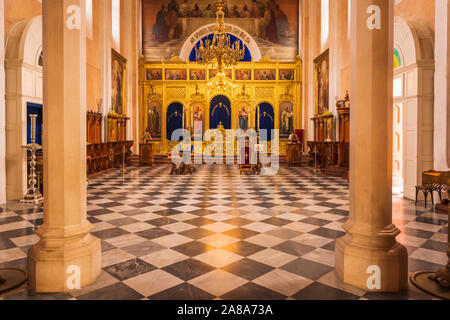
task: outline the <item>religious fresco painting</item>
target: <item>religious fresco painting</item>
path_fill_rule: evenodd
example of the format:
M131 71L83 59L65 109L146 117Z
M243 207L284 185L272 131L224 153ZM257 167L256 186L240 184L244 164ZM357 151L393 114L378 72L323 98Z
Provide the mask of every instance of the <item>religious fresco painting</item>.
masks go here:
M146 79L147 81L158 80L162 80L162 69L146 69Z
M272 69L267 69L269 70L255 70L255 75L254 79L257 80L276 80L276 70Z
M314 60L316 76L316 110L318 115L321 115L325 113L329 110L329 50L327 50L317 58Z
M237 128L242 130L245 132L250 129L250 107L248 103L246 102L242 102L237 104L238 115Z
M187 74L185 69L168 69L170 70L166 70L165 79L166 80L187 80Z
M288 139L291 133L295 132L294 131L293 121L294 117L294 107L293 103L289 101L286 101L281 103L279 108L280 122L280 138L283 139Z
M125 88L126 66L127 60L114 50L112 50L111 72L112 82L112 88L111 113L117 115L121 115L125 114Z
M161 105L159 102L151 101L148 103L147 116L147 120L146 133L149 133L151 138L153 139L157 139L161 138Z
M235 80L242 81L251 80L251 70L249 69L239 69L235 71Z
M234 25L244 30L254 38L259 44L267 43L271 46L279 46L292 49L291 60L293 61L298 53L298 31L299 21L298 17L299 7L298 1L288 0L227 0L224 10L226 22ZM189 36L197 31L198 27L210 23L214 23L216 9L213 0L143 0L142 4L143 46L144 52L157 48L161 49L181 45L187 40Z
M209 79L211 79L215 77L218 73L218 70L216 69L210 69L209 72ZM225 69L224 72L226 77L230 79L232 79L232 70L230 69Z
M191 69L190 72L190 80L199 80L201 81L206 80L205 74L205 70L195 70Z
M200 140L203 136L205 119L204 118L204 104L199 102L195 102L191 107L192 113L192 121L191 125L192 129L192 133L194 137L194 139L198 137Z
M280 69L279 72L279 80L286 80L293 81L295 76L295 73L293 69Z

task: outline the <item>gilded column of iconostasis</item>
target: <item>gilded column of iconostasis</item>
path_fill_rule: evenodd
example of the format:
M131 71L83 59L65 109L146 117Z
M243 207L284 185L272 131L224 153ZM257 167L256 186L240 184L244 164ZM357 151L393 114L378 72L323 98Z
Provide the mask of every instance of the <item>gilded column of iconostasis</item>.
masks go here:
M226 66L222 75L218 73L217 65L204 65L197 62L195 49L201 40L211 40L215 23L214 1L157 1L143 0L143 55L139 62L140 96L140 107L139 132L141 141L151 141L155 154L167 154L180 140L171 136L176 129L184 128L189 131L193 140L210 129L241 129L245 131L252 129L279 129L280 153L284 155L289 136L297 129L302 129L302 62L298 57L298 2L286 0L270 1L267 6L261 5L259 1L228 1L225 10L225 22L229 30L228 34L232 42L238 41L245 46L245 58L234 66ZM269 145L275 137L268 136Z

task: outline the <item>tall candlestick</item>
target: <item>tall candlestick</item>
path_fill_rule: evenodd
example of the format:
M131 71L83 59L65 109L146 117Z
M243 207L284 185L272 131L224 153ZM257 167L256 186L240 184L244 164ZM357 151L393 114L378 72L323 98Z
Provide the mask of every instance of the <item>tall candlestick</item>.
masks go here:
M36 141L36 124L37 114L32 114L30 115L31 123L31 143L35 143Z
M27 192L24 198L21 202L24 203L32 203L36 205L43 201L42 195L39 189L36 185L37 181L36 167L37 163L36 151L42 149L40 145L36 144L36 124L37 114L33 114L29 115L31 122L30 132L31 140L31 144L22 147L30 152L31 154L29 169L28 182L28 187Z

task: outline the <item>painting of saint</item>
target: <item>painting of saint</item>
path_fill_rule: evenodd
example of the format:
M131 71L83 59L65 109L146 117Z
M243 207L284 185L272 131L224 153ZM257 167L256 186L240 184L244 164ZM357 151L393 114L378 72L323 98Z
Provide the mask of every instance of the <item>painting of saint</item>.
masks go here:
M276 78L275 73L276 75L276 71L272 69L268 69L270 70L255 70L255 80L275 80Z
M197 103L192 106L192 113L193 111L192 117L192 121L193 135L196 136L202 136L203 132L204 115L203 114L203 104L199 103Z
M288 80L293 81L294 79L294 70L292 69L280 69L279 72L279 80Z
M124 84L125 82L126 60L115 51L113 49L112 54L112 68L111 72L112 80L112 105L111 112L120 115L124 114L125 110L124 106L125 98L125 88Z
M147 119L147 126L146 131L150 133L150 135L154 138L160 138L161 136L161 120L160 122L161 116L160 118L161 112L161 105L157 102L149 102L148 104Z
M165 80L187 80L187 74L185 69L176 69L172 70L166 70Z
M147 81L158 80L162 80L162 70L160 69L146 69L146 79Z
M317 112L320 116L329 110L329 50L327 50L314 61L317 72L317 82L318 88L316 88L317 102L318 103L317 108Z
M284 102L280 104L280 137L283 138L288 138L290 134L294 131L293 124L293 119L294 115L293 110L293 103L291 102Z
M248 106L245 105L247 104L242 104L242 107L238 114L238 123L239 127L237 127L245 132L249 129L249 119Z
M205 76L205 70L190 70L190 80L195 81L193 80L198 80L202 81L206 79Z
M241 81L251 80L251 70L247 69L239 69L241 70L236 70L236 74L235 79Z

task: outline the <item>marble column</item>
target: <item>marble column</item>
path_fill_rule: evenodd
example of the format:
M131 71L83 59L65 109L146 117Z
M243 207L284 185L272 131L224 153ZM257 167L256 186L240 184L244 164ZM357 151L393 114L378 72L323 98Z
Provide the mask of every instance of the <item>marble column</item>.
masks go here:
M112 30L112 16L111 0L95 0L99 2L98 7L100 11L100 20L98 24L99 30L99 41L100 73L100 86L101 96L103 103L103 114L104 118L102 124L102 141L106 143L108 138L107 127L107 115L109 114L111 106L111 89L112 85L111 74L111 56L112 36L111 38Z
M0 0L0 26L2 26L0 29L0 95L0 205L6 203L6 171L5 167L6 163L6 126L5 128L6 117L5 87L4 55L4 35L4 0Z
M303 3L304 14L303 12L303 102L304 110L303 117L305 133L305 141L314 141L314 124L310 119L315 116L316 112L315 107L315 70L313 61L320 53L320 1L312 0L305 0Z
M434 169L438 171L448 171L450 167L450 77L449 73L450 69L450 1L446 0L436 0L436 13L435 22L436 26L435 37L435 69L435 94L434 117Z
M400 232L396 226L392 224L392 114L391 110L393 98L393 34L394 0L352 0L351 27L351 83L352 101L350 159L350 219L343 225L347 234L336 242L336 272L345 283L368 291L381 292L399 292L407 286L407 249L396 241L396 237ZM381 28L377 29L377 20L378 16ZM374 19L369 19L375 13Z
M38 292L66 292L77 288L79 283L82 288L94 282L101 272L101 248L100 241L91 235L92 225L87 221L86 204L87 200L86 181L86 37L85 0L45 0L43 4L44 96L44 139L43 143L44 159L44 224L36 231L41 240L30 249L28 257L29 285Z

